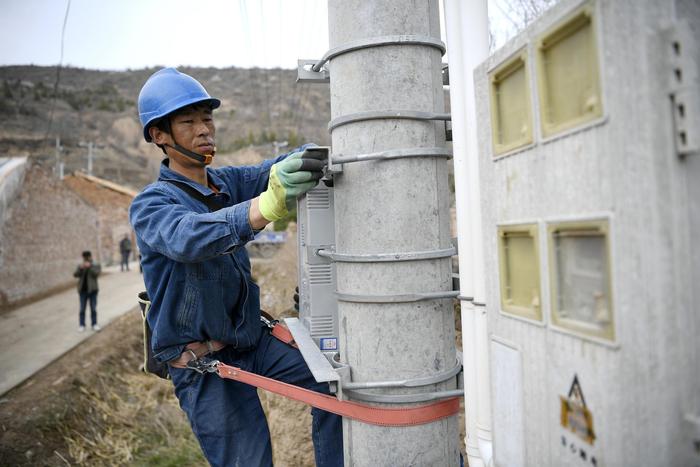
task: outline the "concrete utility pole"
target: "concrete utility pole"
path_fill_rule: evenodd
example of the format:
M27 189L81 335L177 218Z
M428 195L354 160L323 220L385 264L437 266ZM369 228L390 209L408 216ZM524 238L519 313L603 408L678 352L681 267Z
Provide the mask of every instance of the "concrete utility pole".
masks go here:
M100 148L104 146L95 145L91 140L90 142L86 143L83 142L79 143L79 147L88 147L87 170L87 175L93 175L93 148Z
M56 137L55 144L55 164L54 173L59 179L63 179L62 173L61 168L62 170L62 163L60 160L60 155L63 149L60 143L60 137Z
M331 131L334 160L373 153L375 160L344 163L343 173L334 179L336 252L341 360L351 366L353 383L406 380L440 375L457 366L456 359L450 257L449 198L444 125L445 120L441 68L443 47L440 38L438 0L329 0L329 9L331 97ZM370 466L403 465L459 466L458 420L455 416L434 423L406 428L385 428L344 419L345 465ZM418 387L396 387L356 391L343 389L343 396L352 400L377 400L387 395L418 395L414 399L427 400L430 393L456 389L454 377L437 383ZM404 396L402 403L391 403L391 408L408 405Z

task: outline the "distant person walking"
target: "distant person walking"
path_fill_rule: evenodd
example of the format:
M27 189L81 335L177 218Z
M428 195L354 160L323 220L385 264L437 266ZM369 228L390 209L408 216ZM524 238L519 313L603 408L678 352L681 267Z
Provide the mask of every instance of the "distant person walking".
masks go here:
M132 244L130 239L128 238L128 234L125 234L123 239L119 242L121 257L121 262L120 266L122 271L129 271L129 260L132 248Z
M85 332L85 311L88 300L89 301L91 314L91 323L93 331L100 331L101 329L97 322L97 313L96 309L98 289L98 283L97 278L101 272L101 267L98 263L94 263L90 251L83 251L82 255L83 261L76 269L73 276L79 279L77 286L80 299L79 322L78 332Z

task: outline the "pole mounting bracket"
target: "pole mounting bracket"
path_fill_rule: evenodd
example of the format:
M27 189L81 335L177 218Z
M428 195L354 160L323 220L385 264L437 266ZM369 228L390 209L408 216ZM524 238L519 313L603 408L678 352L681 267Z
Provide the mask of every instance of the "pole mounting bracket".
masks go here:
M316 71L314 69L315 65L320 61L311 59L298 59L297 78L296 82L317 83L330 83L330 75L328 70L325 66Z

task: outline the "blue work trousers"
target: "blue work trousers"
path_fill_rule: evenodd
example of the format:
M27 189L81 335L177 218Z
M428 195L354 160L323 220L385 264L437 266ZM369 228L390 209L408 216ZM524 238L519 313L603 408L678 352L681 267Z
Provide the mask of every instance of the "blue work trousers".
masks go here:
M212 466L272 466L272 450L267 422L255 387L242 383L221 378L215 374L201 374L189 369L171 368L169 369L181 407L186 412L193 430L207 459ZM229 346L209 356L231 366L325 394L329 394L328 384L316 382L299 351L271 336L265 329L256 348L241 353ZM343 466L342 417L314 408L312 412L312 437L317 466Z
M79 292L80 299L79 318L79 322L80 326L85 326L85 312L87 303L89 300L91 315L91 323L93 326L97 324L97 313L96 309L97 295L97 291L89 293L87 292Z
M121 254L121 261L120 265L121 271L125 271L123 270L129 271L129 263L130 251L122 251Z

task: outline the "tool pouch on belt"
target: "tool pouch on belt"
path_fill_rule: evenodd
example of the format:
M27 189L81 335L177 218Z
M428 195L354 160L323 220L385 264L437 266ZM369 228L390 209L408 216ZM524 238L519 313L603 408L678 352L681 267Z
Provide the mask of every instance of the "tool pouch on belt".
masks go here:
M167 363L160 363L154 358L151 344L152 334L147 318L151 303L147 293L145 291L138 294L138 298L143 320L143 338L144 348L143 346L144 358L143 369L145 373L152 374L164 379L170 379Z

